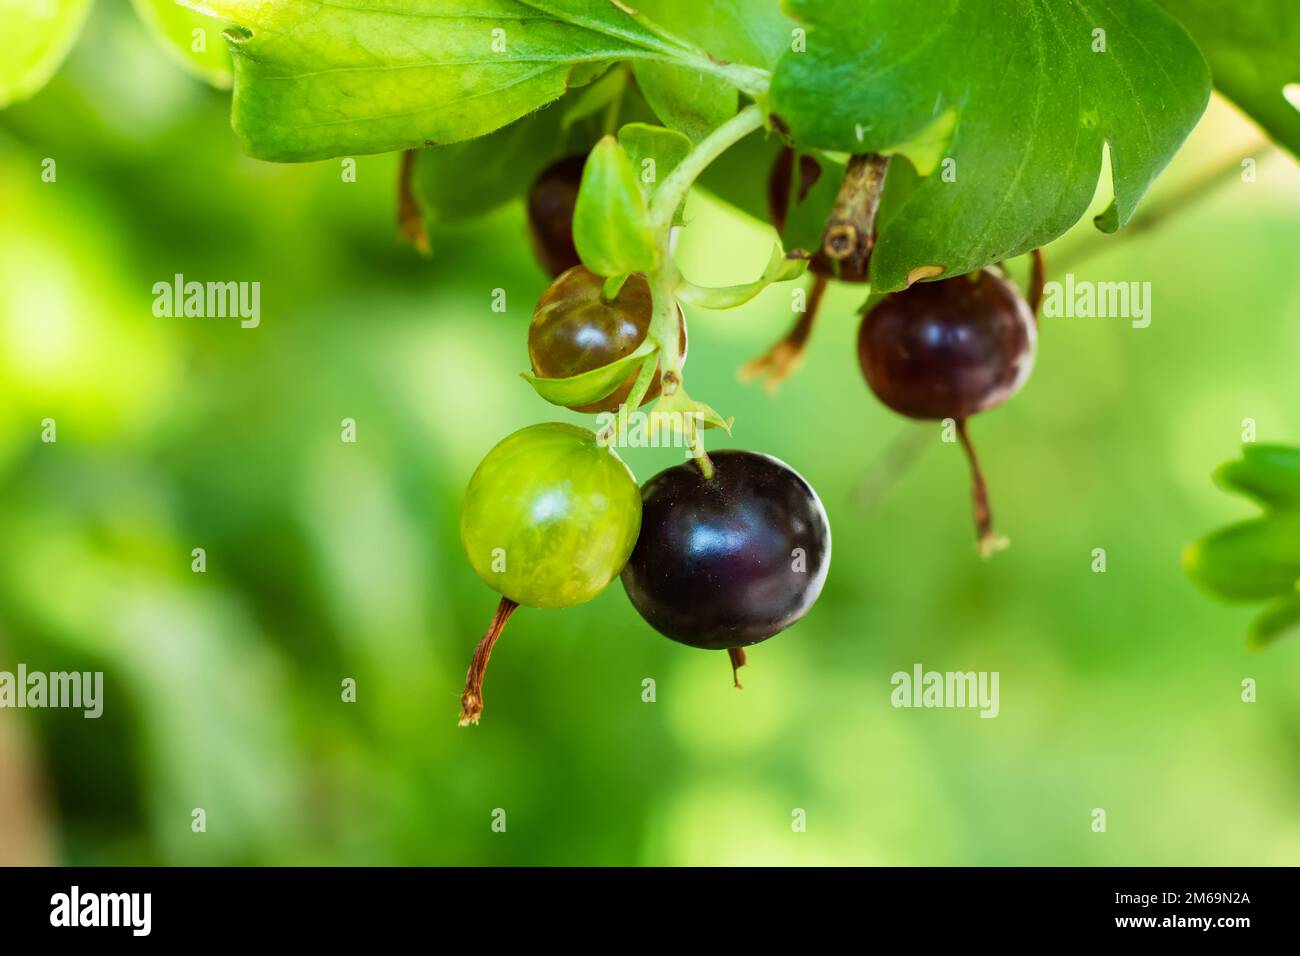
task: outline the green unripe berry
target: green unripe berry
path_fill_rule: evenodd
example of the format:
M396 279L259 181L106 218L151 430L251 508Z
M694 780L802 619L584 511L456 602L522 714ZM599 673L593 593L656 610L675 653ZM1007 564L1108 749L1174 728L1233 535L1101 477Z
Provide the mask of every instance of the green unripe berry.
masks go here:
M591 600L622 570L637 540L641 517L641 495L633 474L612 449L599 446L592 431L567 424L549 423L527 427L508 436L487 454L470 481L461 510L461 538L472 566L487 585L517 604L540 608L570 607Z

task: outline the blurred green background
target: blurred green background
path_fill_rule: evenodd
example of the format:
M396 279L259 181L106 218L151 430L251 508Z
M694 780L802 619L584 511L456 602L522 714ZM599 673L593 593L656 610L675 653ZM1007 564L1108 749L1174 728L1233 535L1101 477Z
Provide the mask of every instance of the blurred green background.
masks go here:
M794 629L752 650L743 693L732 690L725 656L678 646L651 632L615 584L590 604L568 611L520 611L494 654L482 726L457 729L458 696L470 654L497 601L462 558L457 531L459 496L479 458L501 437L529 423L564 418L520 381L531 305L547 282L529 254L517 201L469 228L434 231L431 261L397 242L393 219L397 156L359 157L356 183L344 183L339 162L277 167L242 157L228 126L229 97L186 76L117 5L100 4L67 64L39 96L0 114L0 669L105 671L104 717L54 710L0 711L0 862L100 864L1300 864L1300 642L1249 655L1242 640L1252 610L1217 605L1190 586L1178 563L1183 544L1251 508L1211 487L1210 469L1237 452L1244 417L1257 420L1260 441L1300 441L1300 174L1291 159L1259 149L1258 182L1231 181L1149 232L1099 241L1087 220L1048 251L1049 267L1105 243L1071 268L1082 279L1151 281L1154 320L1141 331L1118 319L1044 319L1038 367L1021 396L973 424L1008 551L983 564L974 553L965 463L958 447L937 441L891 481L880 460L911 426L876 404L860 378L854 347L860 290L833 288L804 369L775 396L737 381L736 368L782 333L791 319L787 286L731 313L691 313L690 393L738 420L729 444L773 453L799 469L822 495L834 528L834 563L820 604ZM678 255L692 279L718 284L752 279L766 260L771 233L716 203L697 197ZM890 675L919 661L929 670L999 670L1002 714L891 708ZM151 285L180 273L191 279L262 282L262 327L244 331L234 319L156 319ZM1258 142L1253 129L1219 100L1147 202L1156 204ZM678 460L676 451L636 449L624 454L641 481ZM342 418L357 420L357 444L340 442ZM208 573L190 572L194 547L207 549ZM1258 681L1258 703L1241 702L1242 679ZM44 418L57 420L57 444L39 441ZM343 678L357 679L357 703L340 701ZM1096 547L1108 551L1107 573L1090 571ZM657 680L657 702L642 703L643 678ZM207 833L190 831L195 807L207 811ZM44 158L57 161L57 183L41 182ZM495 288L507 290L508 312L491 311ZM1107 810L1107 833L1091 831L1096 807ZM492 832L493 809L507 811L506 833ZM793 809L806 810L807 832L792 831Z

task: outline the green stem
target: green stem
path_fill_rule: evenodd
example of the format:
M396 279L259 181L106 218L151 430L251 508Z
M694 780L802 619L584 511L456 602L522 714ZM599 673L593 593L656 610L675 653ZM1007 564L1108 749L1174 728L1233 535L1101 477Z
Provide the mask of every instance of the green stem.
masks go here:
M670 173L659 186L650 205L650 220L652 228L660 236L663 250L667 257L668 235L676 212L681 205L694 182L707 166L733 145L763 125L763 114L757 104L750 104L705 137L695 147Z
M681 334L676 294L683 280L672 257L670 241L674 218L695 181L704 169L731 146L763 125L763 114L757 104L750 104L703 138L660 184L651 202L649 212L650 223L659 243L659 266L648 277L654 307L646 338L658 346L662 393L664 397L673 396L682 386ZM698 429L688 426L687 438L693 454L706 479L713 475L713 466L704 450Z
M597 436L597 444L604 447L615 444L622 437L622 430L627 420L625 413L629 414L639 409L649 389L659 365L660 357L658 349L643 361L639 369L638 375L627 398L620 406L613 422L600 431Z
M649 277L653 303L653 313L647 335L660 348L663 395L671 395L681 384L681 362L676 293L682 278L673 260L669 241L674 217L696 179L708 165L735 143L763 125L763 115L757 104L751 104L702 139L661 183L650 204L650 222L660 245L660 266Z
M630 410L637 410L644 400L652 382L660 361L659 353L655 353L646 358L642 364L640 370L627 399L623 404Z
M675 292L682 279L665 246L663 263L649 278L652 297L652 315L647 335L658 347L661 372L662 394L671 395L681 384L681 366L679 318Z

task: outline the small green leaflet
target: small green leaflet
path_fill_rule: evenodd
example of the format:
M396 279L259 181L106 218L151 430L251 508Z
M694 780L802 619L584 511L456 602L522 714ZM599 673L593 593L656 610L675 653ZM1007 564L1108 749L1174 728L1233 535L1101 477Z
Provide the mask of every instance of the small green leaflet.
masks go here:
M1190 578L1213 595L1227 601L1269 601L1252 626L1247 638L1252 646L1262 646L1300 624L1300 448L1278 445L1246 444L1241 459L1224 464L1215 473L1215 481L1226 490L1248 496L1265 508L1263 516L1218 529L1185 549L1183 559Z
M1216 596L1228 601L1261 601L1295 592L1300 576L1300 512L1286 512L1237 523L1215 531L1187 549L1184 556L1185 565L1192 579Z
M647 205L638 174L628 154L613 136L605 136L590 152L584 170L574 213L573 232L575 246L583 263L597 275L608 277L629 273L654 271L658 263L658 249L655 236L649 222Z
M638 365L657 351L657 345L647 340L631 353L611 363L571 377L559 379L540 378L529 373L520 373L542 398L555 405L569 407L587 405L597 402L615 392L636 369Z
M42 3L31 0L0 0L0 34L4 39L4 56L0 60L0 108L28 98L40 90L56 71L77 38L90 7L90 0L46 0Z
M643 192L648 200L659 184L691 151L692 143L685 135L672 129L637 122L624 125L618 132L618 141L626 151L641 184Z
M1241 459L1225 463L1215 472L1214 479L1225 490L1246 495L1268 510L1300 510L1300 448L1275 444L1252 444L1243 445Z
M923 6L897 0L787 0L787 10L807 26L807 51L785 53L772 79L771 106L801 145L843 152L887 151L905 145L926 156L940 152L924 134L951 109L957 118L939 170L922 180L890 172L872 264L873 286L882 292L904 288L914 268L939 264L947 275L961 274L1049 243L1081 218L1095 192L1105 143L1110 144L1116 198L1098 226L1112 232L1131 218L1140 199L1199 119L1209 98L1209 72L1196 46L1175 20L1149 0L938 0Z
M738 102L738 91L724 79L689 68L650 61L643 61L635 65L635 74L642 93L657 116L669 127L684 134L693 141L698 141L736 113Z
M1300 628L1300 595L1281 598L1267 605L1264 610L1252 623L1247 636L1248 644L1254 648L1262 648L1278 638Z
M773 247L768 263L759 279L750 283L726 287L701 287L687 284L679 292L679 296L684 302L705 308L723 310L737 307L751 300L771 284L793 280L803 275L807 267L807 260L800 258L787 258L778 244Z
M1272 138L1300 159L1300 4L1293 0L1255 0L1230 4L1217 0L1158 0L1162 7L1178 19L1196 41L1211 66L1215 87L1255 120ZM1294 99L1288 100L1284 91L1290 86Z

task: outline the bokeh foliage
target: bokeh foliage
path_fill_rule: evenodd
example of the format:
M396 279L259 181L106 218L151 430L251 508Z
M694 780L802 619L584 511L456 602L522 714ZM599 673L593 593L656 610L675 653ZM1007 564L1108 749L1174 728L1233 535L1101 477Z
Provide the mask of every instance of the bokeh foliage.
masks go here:
M43 92L0 116L0 669L105 670L106 714L3 710L5 779L26 778L43 800L24 817L0 794L0 846L47 820L46 858L73 863L1121 863L1296 863L1299 859L1300 643L1249 656L1240 643L1245 611L1208 602L1183 575L1178 553L1200 531L1251 514L1249 505L1217 493L1206 476L1239 448L1241 419L1256 418L1262 440L1297 441L1300 178L1290 161L1261 158L1258 183L1235 183L1148 235L1108 239L1107 251L1073 267L1080 279L1152 281L1154 322L1140 331L1119 320L1045 319L1038 367L1022 396L974 425L1009 551L984 564L972 554L965 468L957 446L937 442L883 496L865 505L860 494L887 446L911 426L876 405L860 379L852 346L860 291L833 288L805 369L774 398L736 381L734 371L790 322L789 289L779 285L733 313L691 313L690 392L737 417L732 443L781 456L816 486L831 515L836 549L825 595L804 623L752 652L743 694L732 691L725 657L670 644L641 623L617 586L574 611L520 611L494 657L482 727L456 728L457 698L469 654L496 601L465 562L456 533L460 493L479 458L505 433L559 415L523 382L525 325L545 279L530 258L517 201L475 225L436 228L429 262L397 243L392 216L396 156L358 158L356 183L344 183L339 162L277 167L243 157L229 127L229 98L182 74L120 5L100 4L65 66ZM724 284L750 280L768 258L772 235L706 199L694 201L678 253L692 278ZM929 669L1001 671L1001 715L892 709L889 676L920 661ZM173 277L262 282L263 323L153 317L151 285ZM1230 154L1244 124L1219 103L1155 190L1155 198ZM670 450L630 450L625 457L642 480L678 459ZM1087 221L1049 250L1049 264L1094 241ZM1090 832L1091 808L1107 809L1109 833ZM342 418L357 419L358 444L339 442ZM190 833L191 808L207 809L208 833ZM358 680L358 703L340 703L342 678ZM189 572L193 547L207 549L208 573ZM58 444L39 443L45 417L58 420ZM808 811L808 833L791 833L791 809ZM1258 681L1259 703L1240 702L1246 677ZM643 678L657 679L657 703L641 703ZM44 157L58 161L57 184L39 178ZM1107 573L1089 571L1095 547L1107 549ZM496 807L508 811L505 835L488 827ZM507 290L508 311L490 310L496 288Z

